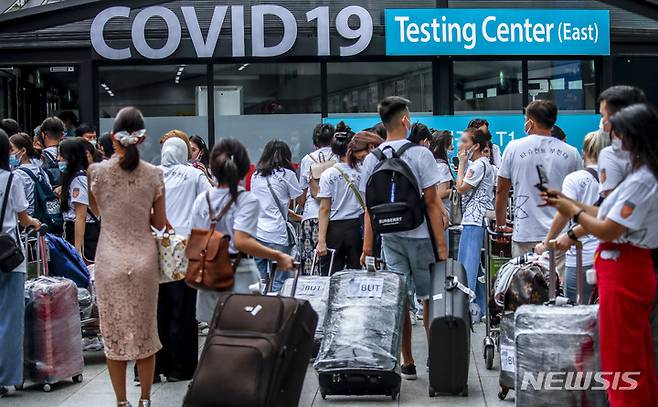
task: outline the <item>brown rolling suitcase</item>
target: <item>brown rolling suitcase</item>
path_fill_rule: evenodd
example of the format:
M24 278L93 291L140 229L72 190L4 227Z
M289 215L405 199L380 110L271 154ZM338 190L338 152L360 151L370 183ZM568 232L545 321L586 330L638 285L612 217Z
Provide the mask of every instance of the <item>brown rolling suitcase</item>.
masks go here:
M198 366L183 403L184 407L293 407L298 405L305 375L311 355L318 316L307 301L283 297L253 295L227 294L218 302ZM296 284L293 285L292 294L296 292ZM299 278L296 272L295 281Z

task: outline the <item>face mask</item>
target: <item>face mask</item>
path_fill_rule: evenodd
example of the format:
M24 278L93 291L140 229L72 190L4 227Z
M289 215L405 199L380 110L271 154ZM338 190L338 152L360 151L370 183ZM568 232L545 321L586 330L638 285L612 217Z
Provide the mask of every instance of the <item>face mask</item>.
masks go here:
M20 164L20 160L16 154L11 154L9 158L9 163L11 168L15 168L19 166Z
M62 173L66 172L67 168L67 162L58 162L58 167L61 173L62 171Z
M92 145L92 146L96 147L97 145L97 140L95 139L90 140L89 141Z
M412 129L411 124L411 120L409 117L409 122L410 126L408 128L404 127L406 128L405 139L409 139L411 135Z
M610 139L610 134L609 132L604 130L604 121L602 117L599 124L599 134L600 134L608 139Z
M524 133L528 135L532 127L530 126L529 128L528 125L532 122L529 120L524 123Z
M612 146L613 151L618 152L622 150L623 143L621 139L617 137L613 137L611 144Z

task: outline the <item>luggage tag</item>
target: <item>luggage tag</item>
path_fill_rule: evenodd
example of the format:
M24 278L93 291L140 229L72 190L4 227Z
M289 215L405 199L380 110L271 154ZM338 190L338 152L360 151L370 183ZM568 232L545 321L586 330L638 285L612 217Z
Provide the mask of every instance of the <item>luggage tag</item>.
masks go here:
M384 279L379 277L355 277L349 282L347 298L381 298L383 293Z

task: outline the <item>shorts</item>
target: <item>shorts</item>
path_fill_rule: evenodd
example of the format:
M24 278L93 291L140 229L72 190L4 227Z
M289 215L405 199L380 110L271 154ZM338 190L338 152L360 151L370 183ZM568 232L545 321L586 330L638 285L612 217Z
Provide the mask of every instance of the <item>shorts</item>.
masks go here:
M433 246L429 238L414 239L392 235L384 235L382 238L382 247L387 266L389 271L402 275L406 281L406 287L409 294L412 296L415 288L416 297L420 300L426 300L430 298L430 289L431 285L430 276L430 266L436 262Z

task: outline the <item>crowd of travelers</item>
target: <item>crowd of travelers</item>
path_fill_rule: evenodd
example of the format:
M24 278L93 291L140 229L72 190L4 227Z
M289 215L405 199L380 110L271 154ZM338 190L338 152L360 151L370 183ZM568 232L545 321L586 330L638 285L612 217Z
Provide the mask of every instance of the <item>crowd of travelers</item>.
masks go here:
M403 313L401 377L414 380L418 375L412 349L412 323L421 318L427 330L431 264L435 262L431 232L442 260L454 251L468 274L467 286L476 294L471 303L471 318L478 323L488 302L481 256L487 224L500 233L511 233L512 256L546 252L550 240L557 240L559 273L564 279L565 295L575 301L578 273L575 244L582 241L584 269L595 268L599 303L601 371L641 372L635 391L607 391L611 406L658 405L655 363L657 317L655 312L658 229L658 117L641 90L630 86L613 86L599 96L601 119L599 129L586 134L581 152L567 143L571 135L556 126L559 108L550 100L535 100L525 108L524 136L509 143L503 150L493 143L488 121L475 118L459 133L429 128L411 117L411 102L399 96L386 97L377 108L382 122L369 129L352 129L345 123L316 125L311 134L315 150L303 156L297 169L290 147L282 140L269 140L254 166L243 144L237 138L220 138L210 150L202 138L174 129L161 137L161 158L159 167L140 160L139 146L149 134L140 111L132 106L118 111L111 131L99 137L93 126L64 124L66 117L49 117L31 134L21 132L19 124L10 119L0 121L0 189L6 197L2 233L17 235L18 229L50 222L39 209L43 197L57 196L63 220L60 233L88 263L95 263L95 281L104 349L118 406L129 406L126 395L126 362L136 360L135 380L141 384L140 406L149 406L152 381L191 380L198 361L198 324L209 323L221 292L192 289L182 281L159 285L157 248L151 231L169 229L187 237L193 228L208 228L214 222L217 230L230 237L229 252L237 264L233 292L279 292L296 266L304 274L330 275L342 269L361 269L369 255L385 259L386 268L405 277L409 295L407 308L420 311ZM381 157L398 153L416 178L428 218L418 229L381 235L373 233L366 194L369 179ZM0 395L23 383L23 336L25 264L0 276ZM547 184L544 192L537 191L536 164L543 165ZM449 248L449 227L461 230L458 247ZM461 221L455 225L453 214L456 204L461 206ZM584 294L588 299L594 286L586 284Z

